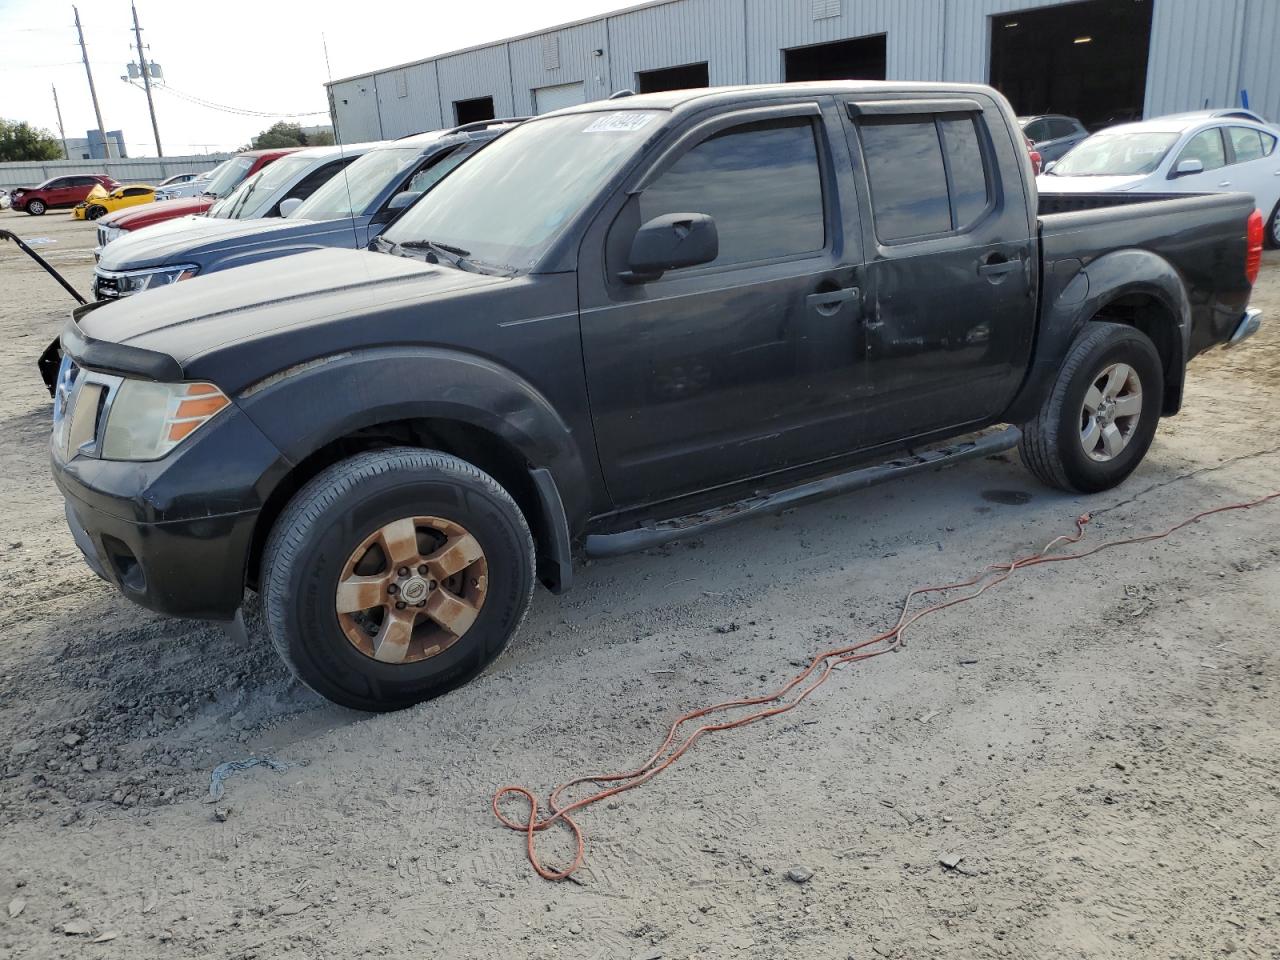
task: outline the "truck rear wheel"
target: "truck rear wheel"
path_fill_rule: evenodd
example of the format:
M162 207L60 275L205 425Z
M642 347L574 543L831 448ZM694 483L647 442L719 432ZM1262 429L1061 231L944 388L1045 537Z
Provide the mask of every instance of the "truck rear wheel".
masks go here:
M401 447L363 453L326 468L297 493L275 523L264 550L261 595L266 629L277 651L299 679L322 696L346 706L369 711L395 710L444 693L473 678L498 656L523 619L531 597L534 572L533 541L520 508L495 480L469 463L438 451Z
M1050 486L1079 493L1096 493L1118 485L1139 465L1149 448L1159 422L1163 392L1163 374L1160 356L1149 338L1134 327L1106 322L1089 323L1072 344L1051 391L1034 420L1024 425L1019 451L1025 464L1038 479Z

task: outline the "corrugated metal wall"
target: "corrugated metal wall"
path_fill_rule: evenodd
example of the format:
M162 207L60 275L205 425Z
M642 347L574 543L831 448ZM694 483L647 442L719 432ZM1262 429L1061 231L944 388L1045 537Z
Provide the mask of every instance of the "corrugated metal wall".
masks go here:
M124 183L142 183L157 184L167 177L181 173L197 173L209 170L234 154L219 153L175 157L104 160L64 160L40 162L0 162L0 187L7 189L20 186L35 186L52 177L73 174L91 174L104 173Z
M783 49L819 43L886 33L887 79L938 78L941 72L941 61L944 0L847 0L834 6L840 15L815 19L815 6L810 2L779 2L775 0L746 0L749 83L770 83L783 81Z
M710 84L715 85L743 84L747 75L746 52L746 27L743 14L743 0L681 0L681 2L648 7L609 17L607 22L610 44L612 86L616 89L635 88L637 72L707 61Z
M634 8L583 23L333 84L334 121L347 142L401 135L435 122L452 124L454 100L493 95L497 115L532 113L534 109L533 89L582 81L587 99L602 98L614 90L636 86L636 72L706 61L712 85L781 81L784 48L886 33L887 77L892 80L988 81L991 16L1059 4L1065 0L671 0ZM1272 66L1280 46L1280 0L1146 0L1154 6L1145 108L1148 115L1236 104L1240 87L1249 89L1253 109L1280 120L1280 71ZM396 73L408 73L409 96L398 97ZM431 70L438 72L439 86L432 104Z
M497 45L475 49L461 54L437 59L441 107L445 125L452 125L455 119L454 102L488 96L493 98L495 117L513 116L517 113L513 101L511 76L507 43Z
M583 82L586 100L602 99L613 92L609 77L608 30L603 19L563 29L549 34L517 40L509 43L512 81L514 91L515 113L528 116L536 112L532 91L538 88ZM601 56L594 55L596 50L603 51Z

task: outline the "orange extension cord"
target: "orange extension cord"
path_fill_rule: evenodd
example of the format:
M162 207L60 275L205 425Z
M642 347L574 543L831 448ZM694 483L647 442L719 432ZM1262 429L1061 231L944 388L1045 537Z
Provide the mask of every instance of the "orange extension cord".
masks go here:
M1109 548L1160 540L1206 517L1223 512L1249 509L1280 498L1280 490L1254 500L1205 510L1161 532L1109 541L1079 553L1048 554L1057 547L1081 542L1092 516L1086 513L1075 519L1076 533L1054 538L1039 552L1005 562L990 564L972 578L945 585L915 588L905 596L899 618L891 630L847 646L831 648L817 654L805 669L772 693L718 703L679 715L669 728L665 739L641 766L625 772L578 777L556 787L548 797L549 816L539 817L539 803L532 790L511 784L498 789L491 802L494 815L507 828L527 834L527 857L537 874L547 880L565 880L581 867L584 860L584 836L572 814L593 804L643 784L671 766L706 733L739 728L786 712L797 706L826 681L837 666L861 661L905 647L904 631L923 617L974 599L1019 571L1039 564L1087 558ZM560 821L572 831L577 851L571 864L561 871L544 866L536 851L535 835ZM687 723L720 712L767 704L776 705L735 718L703 723L681 738L679 729ZM910 613L911 604L915 597L977 586L973 591ZM520 795L528 804L528 818L521 823L503 815L499 805L509 795ZM559 798L564 791L583 783L614 784L563 806Z

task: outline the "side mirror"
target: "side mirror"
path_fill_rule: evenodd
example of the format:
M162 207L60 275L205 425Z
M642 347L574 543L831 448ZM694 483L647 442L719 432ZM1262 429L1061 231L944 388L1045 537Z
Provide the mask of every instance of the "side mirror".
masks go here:
M645 282L658 279L665 271L712 262L718 255L719 250L717 229L713 218L705 214L693 213L673 213L654 218L641 226L634 237L628 261L629 270L621 276L628 282Z
M289 197L280 202L279 208L281 217L289 217L303 202L302 198L293 197Z
M1046 174L1053 170L1056 165L1057 165L1057 161L1050 161L1042 166L1042 173Z
M1204 167L1202 161L1198 159L1191 158L1179 161L1174 172L1174 178L1190 175L1198 174L1204 172Z
M373 224L385 224L396 218L401 212L409 207L421 197L423 193L412 191L403 191L393 195L390 199L372 218Z

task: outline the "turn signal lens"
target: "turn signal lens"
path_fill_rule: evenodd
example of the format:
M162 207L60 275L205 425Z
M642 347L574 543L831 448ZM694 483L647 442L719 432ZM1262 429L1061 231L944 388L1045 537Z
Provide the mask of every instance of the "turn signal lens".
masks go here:
M103 440L102 455L105 459L126 460L154 460L165 456L179 443L229 405L231 401L211 383L189 383L167 384L125 378L112 401Z
M1249 217L1247 229L1247 247L1245 273L1247 281L1251 286L1255 283L1259 274L1262 260L1264 227L1261 213L1255 209Z

